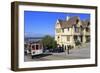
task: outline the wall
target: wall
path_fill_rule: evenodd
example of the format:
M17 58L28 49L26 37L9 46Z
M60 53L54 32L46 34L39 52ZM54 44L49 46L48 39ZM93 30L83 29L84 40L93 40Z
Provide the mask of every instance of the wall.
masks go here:
M10 3L15 0L0 0L0 73L14 73L14 72L10 70L10 63L11 59L10 61L11 57L10 58L11 50L11 45L10 47L11 43L11 37L10 39L11 35L10 37L11 33L11 14L10 10L11 6ZM62 73L60 72L64 73L68 72L66 73L87 73L85 72L90 73L99 73L100 71L100 66L97 66L99 67L91 67L81 68L65 69L60 69L50 70L34 71L34 73L56 73L54 72L58 73L56 72ZM51 3L55 3L70 4L89 5L95 5L93 6L97 5L99 8L100 9L100 0L19 0L22 1L32 1L37 2L35 1L40 2ZM33 73L33 71L27 71L25 72L21 72L24 73ZM100 20L100 14L98 14L98 20L99 18ZM98 51L100 52L100 46L99 45ZM100 26L100 25L99 25L98 25L98 29ZM99 60L100 61L100 57L99 57L98 61ZM100 34L97 36L100 37ZM100 31L100 29L97 30ZM98 55L100 56L100 53ZM100 65L100 63L99 61L99 65ZM100 12L100 10L99 11L98 13ZM100 21L99 23L98 24L100 24ZM98 40L100 40L99 38Z

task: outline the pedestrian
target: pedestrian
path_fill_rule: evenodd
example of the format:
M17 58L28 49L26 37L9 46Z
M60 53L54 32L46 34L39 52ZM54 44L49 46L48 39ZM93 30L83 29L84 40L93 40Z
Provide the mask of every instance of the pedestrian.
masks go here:
M67 48L67 52L69 55L69 51L70 47L68 44Z
M65 51L64 49L65 52L65 55L67 55L67 50L65 45L64 47Z

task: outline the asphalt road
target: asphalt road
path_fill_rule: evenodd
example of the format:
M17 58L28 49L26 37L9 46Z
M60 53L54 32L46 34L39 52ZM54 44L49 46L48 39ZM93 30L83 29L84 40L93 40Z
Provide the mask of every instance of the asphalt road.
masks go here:
M25 62L30 61L42 61L55 60L64 60L77 59L85 59L90 58L90 49L89 44L88 46L84 48L83 46L83 48L79 48L73 49L69 51L69 55L67 52L66 50L66 52L58 53L53 53L49 54L51 53L47 54L43 54L36 56L35 56L32 60L31 55L28 55L24 57L24 60Z

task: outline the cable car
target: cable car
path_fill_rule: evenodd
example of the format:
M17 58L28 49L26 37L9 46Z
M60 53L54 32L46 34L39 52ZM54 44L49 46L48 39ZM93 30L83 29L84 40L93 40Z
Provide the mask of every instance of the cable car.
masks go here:
M35 56L43 53L43 48L42 44L38 42L35 42L31 44L31 54L32 58Z

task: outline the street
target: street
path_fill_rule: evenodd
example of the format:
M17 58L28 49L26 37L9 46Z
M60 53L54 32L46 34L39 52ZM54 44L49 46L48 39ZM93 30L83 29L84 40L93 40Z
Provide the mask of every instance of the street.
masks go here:
M56 60L64 60L77 59L85 59L90 58L90 49L89 44L88 46L80 48L76 48L69 51L69 55L67 52L66 50L66 52L56 53L48 53L47 55L47 53L36 56L35 56L32 60L31 55L28 55L24 57L24 60L25 62L30 61L43 61Z

